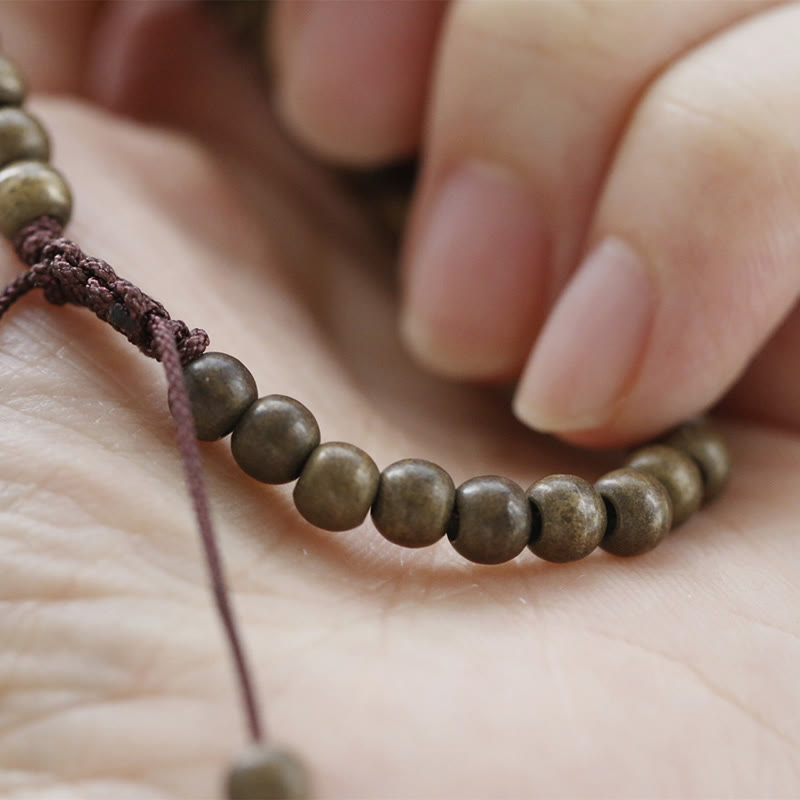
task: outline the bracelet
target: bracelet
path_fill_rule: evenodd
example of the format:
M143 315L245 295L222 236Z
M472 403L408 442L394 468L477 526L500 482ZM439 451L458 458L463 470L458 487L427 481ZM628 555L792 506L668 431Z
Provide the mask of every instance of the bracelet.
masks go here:
M622 467L603 476L593 485L573 475L552 475L539 480L526 491L513 481L497 476L475 477L456 487L447 472L427 460L405 459L380 470L363 450L342 442L321 442L320 428L311 412L297 400L281 395L258 396L255 379L234 356L207 351L208 334L171 318L163 306L117 274L107 263L89 256L61 234L71 215L72 199L66 179L49 164L50 142L42 124L20 108L26 95L23 80L13 63L0 57L0 231L11 240L28 269L0 293L0 317L30 290L41 289L49 303L85 306L165 367L170 409L216 606L230 649L251 744L231 767L226 778L226 795L231 800L308 797L311 791L308 770L293 753L265 742L255 692L231 604L203 483L197 440L214 441L231 434L232 455L244 472L260 482L277 485L296 481L293 494L298 511L309 523L331 532L358 527L370 512L375 528L391 543L412 548L427 547L446 537L461 556L477 564L496 565L513 559L527 548L546 561L562 563L584 558L598 547L620 557L644 554L724 489L730 470L730 458L723 438L704 420L690 421L658 441L633 452Z

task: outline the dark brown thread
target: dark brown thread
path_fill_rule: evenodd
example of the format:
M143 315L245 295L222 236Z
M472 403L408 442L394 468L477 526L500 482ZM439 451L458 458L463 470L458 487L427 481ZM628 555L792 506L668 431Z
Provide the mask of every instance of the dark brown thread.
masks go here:
M183 462L185 475L204 549L216 605L227 636L239 681L241 694L250 733L253 741L261 741L262 734L257 702L231 605L220 555L210 517L202 473L202 468L189 397L185 385L178 348L168 320L156 316L151 321L152 339L167 376L169 405L176 425L176 438Z
M167 378L169 406L176 425L176 438L203 548L215 602L232 655L249 734L253 741L262 741L263 734L254 686L244 653L230 599L216 537L210 516L190 401L185 385L182 368L203 353L210 340L202 329L189 329L184 322L172 319L164 307L128 281L119 277L107 263L87 255L73 242L63 237L62 224L51 218L42 218L25 227L17 236L14 243L19 257L30 268L0 292L0 317L19 299L32 289L41 288L47 301L58 305L69 303L86 307L125 336L143 352L163 364Z
M190 330L184 322L172 319L164 307L127 280L120 278L106 262L85 254L78 245L63 236L62 223L52 218L42 218L23 228L15 239L14 244L19 257L31 269L20 278L31 282L22 293L32 288L41 288L49 302L59 305L68 303L84 307L95 313L98 318L112 325L147 356L160 359L154 346L151 320L157 317L167 322L172 329L182 364L186 365L204 352L210 341L206 332L200 329ZM0 298L0 308L5 296L5 292Z

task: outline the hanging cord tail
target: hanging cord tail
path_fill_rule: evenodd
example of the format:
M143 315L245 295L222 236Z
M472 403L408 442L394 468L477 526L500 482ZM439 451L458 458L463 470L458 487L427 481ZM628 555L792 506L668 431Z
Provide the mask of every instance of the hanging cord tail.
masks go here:
M209 511L192 411L183 376L183 367L203 353L209 342L208 335L202 329L191 329L182 321L172 319L164 307L127 280L120 278L107 263L84 253L78 245L63 236L63 226L57 219L42 217L26 226L15 236L14 245L20 259L30 268L0 292L0 318L19 299L33 289L42 289L46 300L56 305L71 304L87 308L100 319L113 327L148 356L156 359L164 365L168 386L169 404L176 427L176 438L204 552L214 599L230 649L238 682L249 735L254 742L261 742L263 734L253 680L246 661L224 574L223 565Z
M262 741L262 729L252 677L246 661L224 574L223 565L210 515L189 397L185 386L180 356L170 321L155 316L151 323L151 332L158 356L164 367L167 379L169 404L176 427L176 437L204 551L215 602L231 652L238 680L249 733L254 742Z

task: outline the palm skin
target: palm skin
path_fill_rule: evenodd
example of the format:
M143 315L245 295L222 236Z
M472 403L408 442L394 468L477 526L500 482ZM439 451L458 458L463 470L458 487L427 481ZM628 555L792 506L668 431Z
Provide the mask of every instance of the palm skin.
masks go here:
M736 465L729 490L651 554L628 561L598 553L575 565L551 565L526 556L494 569L464 563L444 542L424 551L403 551L382 540L369 523L354 532L330 534L311 529L292 509L289 487L263 487L238 471L224 442L204 447L208 483L227 568L271 736L305 754L320 798L427 798L795 796L800 786L800 697L795 676L800 650L798 543L800 443L795 429L729 415L724 424ZM0 674L0 794L16 798L190 798L218 796L221 772L243 743L244 733L226 651L213 610L176 452L161 370L85 312L48 307L40 297L26 299L0 325L0 558L3 563ZM153 61L132 77L122 96L127 109L173 128L144 127L71 100L42 100L32 106L47 123L78 200L71 235L188 322L208 328L214 347L243 359L263 392L292 394L315 411L326 440L354 441L383 465L408 456L428 457L450 470L457 483L475 474L503 473L525 486L545 473L573 472L591 479L619 461L618 455L577 450L535 435L513 421L503 392L450 385L425 376L408 361L395 338L393 281L389 259L329 178L287 148L243 68L234 63L219 32L184 7L145 27ZM1 262L6 281L20 269L9 249ZM157 59L161 40L171 41L170 55Z

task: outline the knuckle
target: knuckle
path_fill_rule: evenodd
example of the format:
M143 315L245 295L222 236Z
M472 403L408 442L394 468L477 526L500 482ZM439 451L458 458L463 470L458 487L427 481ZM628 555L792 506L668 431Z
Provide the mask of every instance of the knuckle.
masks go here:
M499 152L523 164L547 159L531 153L532 130L540 147L557 152L563 151L563 139L575 136L569 120L581 118L595 120L607 114L609 88L619 83L620 73L636 72L634 58L619 42L632 25L608 4L581 0L565 0L559 3L522 3L511 0L487 3L482 0L469 0L455 4L447 17L432 111L435 129L445 131L443 138L450 149ZM543 109L548 109L548 119L542 120Z
M643 98L636 116L667 158L681 159L683 171L693 179L700 178L703 188L719 199L746 195L751 198L754 188L775 190L783 183L786 170L796 171L796 156L780 125L774 124L775 116L769 109L769 99L754 87L732 86L690 67L685 69L679 64L654 83Z
M564 83L561 71L566 68L572 73L586 76L587 80L596 82L600 75L616 76L620 63L629 61L631 48L622 48L620 38L636 27L626 9L619 9L616 4L593 0L563 0L557 3L537 2L521 3L516 0L489 2L482 0L466 0L455 5L448 18L447 36L456 43L456 48L466 54L487 56L526 70L534 68L559 83Z

